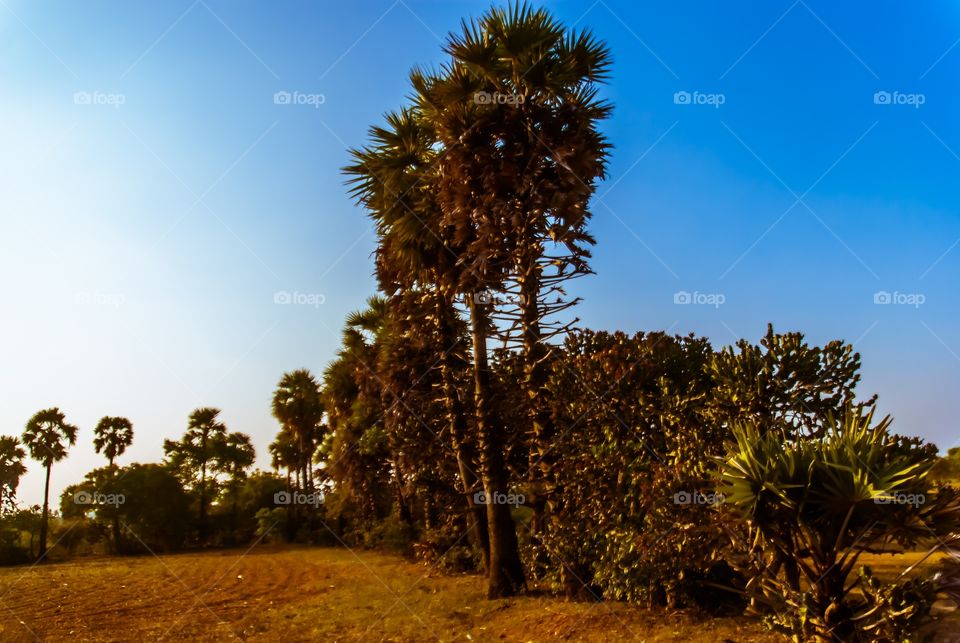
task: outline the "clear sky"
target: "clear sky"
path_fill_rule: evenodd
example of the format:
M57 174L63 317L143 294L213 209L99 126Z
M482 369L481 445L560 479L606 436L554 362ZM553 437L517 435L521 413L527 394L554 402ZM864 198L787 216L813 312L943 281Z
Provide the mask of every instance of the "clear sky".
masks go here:
M166 0L162 2L0 0L0 302L0 433L19 435L32 412L57 404L80 429L78 444L53 473L55 494L104 460L92 452L92 428L101 415L125 415L135 423L135 443L119 463L160 460L162 439L182 435L189 411L199 405L219 406L230 429L252 434L261 467L269 465L264 449L278 429L269 412L270 393L283 371L304 366L319 374L336 350L343 318L373 292L371 226L346 195L339 169L383 112L403 104L410 67L441 61L441 39L464 17L480 15L484 2ZM609 180L600 186L594 205L595 275L576 284L583 324L594 328L696 332L720 346L742 337L757 341L771 320L778 330L802 330L814 343L846 338L863 354L863 394L879 393L881 412L894 414L897 431L924 436L945 450L960 439L960 334L957 277L960 273L960 89L960 7L955 2L774 0L741 2L546 2L568 24L591 28L609 44L616 62L605 94L617 108L605 128L614 144ZM32 503L42 500L42 471L31 461L19 498ZM286 291L292 303L274 303Z

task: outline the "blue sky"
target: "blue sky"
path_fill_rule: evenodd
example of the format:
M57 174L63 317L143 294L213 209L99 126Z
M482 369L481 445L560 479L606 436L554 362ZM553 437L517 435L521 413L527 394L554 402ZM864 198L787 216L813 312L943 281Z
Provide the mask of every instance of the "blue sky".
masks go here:
M81 428L79 443L53 473L56 492L102 462L92 451L92 428L101 415L126 415L136 424L136 442L121 462L160 460L162 438L181 435L192 407L218 405L230 429L251 433L265 467L265 447L278 428L269 414L269 394L283 371L303 366L320 373L336 349L343 317L372 294L372 230L342 188L346 147L363 145L367 128L404 101L409 68L442 61L440 40L464 17L480 15L487 2L363 2L175 0L153 3L0 0L0 221L0 269L4 306L0 322L0 432L18 434L33 411L56 404ZM605 128L615 146L608 179L594 200L595 275L575 284L584 326L706 334L718 347L742 337L757 341L770 321L780 330L801 330L817 343L843 337L864 356L862 394L879 393L881 412L894 414L897 431L925 436L944 449L958 442L960 355L956 278L960 271L960 129L954 116L960 107L960 7L950 2L776 0L748 3L545 2L565 23L590 28L610 45L615 63L605 94L617 107ZM42 499L42 472L32 462L19 496L30 503ZM711 302L723 304L675 304L678 293ZM276 92L290 92L293 104L275 104ZM275 303L276 293L290 293L291 304Z

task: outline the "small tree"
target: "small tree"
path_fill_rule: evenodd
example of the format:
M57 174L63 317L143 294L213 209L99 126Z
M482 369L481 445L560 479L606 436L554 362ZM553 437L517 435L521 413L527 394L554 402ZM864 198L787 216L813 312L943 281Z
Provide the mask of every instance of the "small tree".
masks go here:
M922 446L889 433L890 417L873 424L873 413L849 406L841 418L829 417L821 437L796 436L786 439L783 432L752 420L734 425L736 444L722 465L724 500L749 528L756 568L747 589L755 599L772 610L771 622L778 628L803 640L869 640L892 619L909 615L914 624L923 618L932 601L906 601L893 610L874 609L878 601L860 598L851 592L860 581L850 579L861 553L910 547L935 536L934 550L954 546L960 539L960 499L954 489L946 488L933 495L928 477L932 461ZM798 567L803 580L784 577L764 562L773 555L784 557ZM872 587L872 596L884 594ZM929 594L938 588L928 585Z
M46 469L45 477L44 498L40 528L38 558L42 560L46 554L46 546L49 510L49 489L52 464L65 458L68 447L75 444L78 430L76 426L68 424L59 408L54 407L37 412L27 423L22 437L24 445L28 448L31 458L41 463Z

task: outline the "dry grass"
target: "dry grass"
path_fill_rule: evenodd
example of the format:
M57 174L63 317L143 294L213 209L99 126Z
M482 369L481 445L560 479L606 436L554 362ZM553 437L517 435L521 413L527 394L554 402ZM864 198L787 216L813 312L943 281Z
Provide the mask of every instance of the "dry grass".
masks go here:
M249 551L236 550L149 557L103 558L0 570L0 640L155 640L160 639L297 641L316 640L408 641L412 640L535 641L555 640L588 641L777 641L755 621L743 618L707 618L688 612L652 611L617 603L583 603L539 596L496 601L483 600L483 580L474 576L444 576L394 556L368 552L351 553L341 549L268 546ZM895 576L908 560L872 556L870 562L882 576Z

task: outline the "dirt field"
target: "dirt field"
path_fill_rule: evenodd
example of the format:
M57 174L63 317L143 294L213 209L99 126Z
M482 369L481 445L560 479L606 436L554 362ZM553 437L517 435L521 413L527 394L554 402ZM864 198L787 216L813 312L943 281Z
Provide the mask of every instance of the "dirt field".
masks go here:
M489 602L482 599L482 579L475 577L448 577L390 555L334 549L268 546L253 549L184 554L161 557L101 558L0 570L0 641L64 640L175 640L352 641L466 640L479 641L612 640L651 641L776 641L756 623L745 619L704 619L685 612L664 613L613 603L577 603L539 596Z

